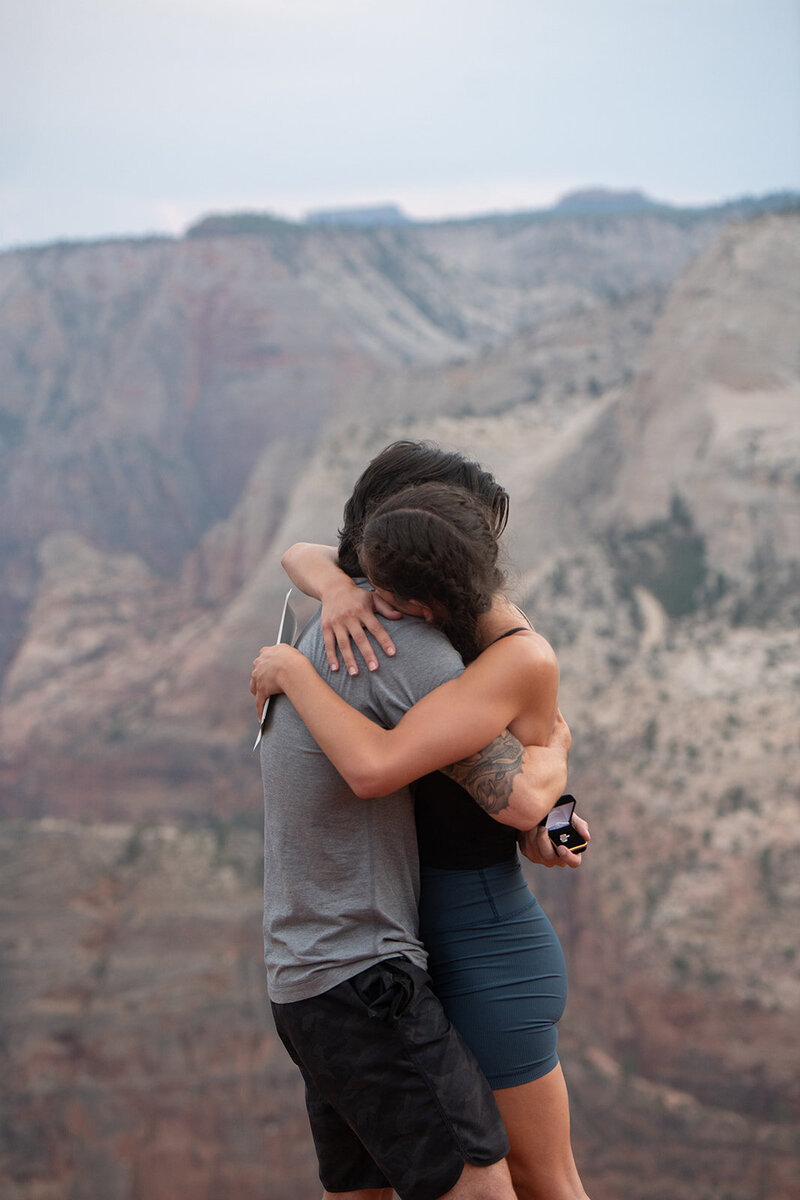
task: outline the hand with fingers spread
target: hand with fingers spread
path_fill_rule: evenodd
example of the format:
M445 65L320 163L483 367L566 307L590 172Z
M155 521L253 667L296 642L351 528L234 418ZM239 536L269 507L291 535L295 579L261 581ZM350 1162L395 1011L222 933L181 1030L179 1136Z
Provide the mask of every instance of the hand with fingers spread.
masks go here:
M392 620L401 618L402 614L373 592L357 586L349 577L343 574L327 586L322 597L321 623L326 652L330 668L334 671L339 669L337 647L347 672L353 676L359 672L353 650L353 643L357 647L364 662L370 671L378 670L378 658L368 634L372 636L387 656L395 655L395 647L390 636L376 614Z
M290 547L282 557L282 564L293 584L305 594L322 601L321 624L327 658L331 671L339 671L338 652L341 652L345 668L352 675L358 674L358 665L352 649L354 643L369 670L378 670L378 657L368 635L372 636L385 653L390 656L395 655L395 645L376 613L391 621L401 618L402 613L369 590L358 586L338 565L336 547L319 544L299 542Z

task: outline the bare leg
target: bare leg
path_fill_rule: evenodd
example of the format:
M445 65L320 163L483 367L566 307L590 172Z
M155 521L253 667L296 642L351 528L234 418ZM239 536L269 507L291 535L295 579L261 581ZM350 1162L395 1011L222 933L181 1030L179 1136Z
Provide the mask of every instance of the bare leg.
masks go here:
M511 1146L508 1163L518 1200L587 1200L572 1154L570 1138L570 1121L567 1091L561 1067L557 1066L541 1079L515 1087L495 1090L494 1095L504 1121Z
M502 1160L488 1167L477 1167L466 1162L461 1175L455 1186L441 1197L440 1200L516 1200L506 1160Z
M477 1167L465 1162L462 1173L456 1185L441 1197L441 1200L516 1200L506 1162L503 1160L488 1167ZM323 1200L392 1200L394 1194L391 1188L385 1189L367 1189L342 1193L323 1192Z

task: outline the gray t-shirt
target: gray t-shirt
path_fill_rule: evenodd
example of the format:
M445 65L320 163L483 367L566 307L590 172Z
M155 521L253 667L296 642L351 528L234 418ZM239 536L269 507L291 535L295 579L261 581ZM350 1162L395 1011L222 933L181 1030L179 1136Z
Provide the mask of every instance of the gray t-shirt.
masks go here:
M402 954L424 967L427 959L417 934L419 875L412 799L407 787L381 799L358 799L323 753L285 696L274 697L270 727L260 747L265 806L264 941L269 996L280 1004L321 994L375 962ZM424 622L407 616L389 626L398 652L392 659L381 654L379 669L370 673L362 664L357 677L328 669L318 613L305 629L296 645L344 700L384 727L393 727L419 698L464 670L460 657L442 633Z

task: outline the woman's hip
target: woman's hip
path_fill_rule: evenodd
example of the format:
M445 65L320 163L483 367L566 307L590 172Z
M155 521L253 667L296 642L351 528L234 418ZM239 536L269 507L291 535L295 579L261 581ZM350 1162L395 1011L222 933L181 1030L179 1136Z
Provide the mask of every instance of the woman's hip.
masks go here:
M524 992L527 984L533 983L535 989L548 979L560 991L566 989L566 968L559 940L548 918L526 885L518 864L514 862L512 871L495 867L455 872L424 870L420 909L420 933L429 956L430 970L440 997L460 992L510 988ZM447 880L441 876L461 876Z
M430 930L455 931L459 929L474 929L485 926L490 927L509 921L535 919L542 911L535 897L528 889L517 858L487 867L463 870L450 870L427 867L421 868L420 919Z
M436 992L450 1018L472 1050L494 1087L510 1087L539 1077L556 1065L556 1026L566 1003L566 967L561 946L550 922L527 886L517 863L467 872L423 871L421 934L429 956L429 969Z

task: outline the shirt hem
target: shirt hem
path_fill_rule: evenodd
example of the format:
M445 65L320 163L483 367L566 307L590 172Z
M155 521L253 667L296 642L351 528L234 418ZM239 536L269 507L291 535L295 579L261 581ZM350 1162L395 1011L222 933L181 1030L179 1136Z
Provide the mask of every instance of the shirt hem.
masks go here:
M307 980L302 984L286 987L274 987L267 983L267 989L270 1001L275 1004L286 1004L313 998L329 991L373 965L391 959L403 957L427 971L427 954L419 947L401 946L389 949L384 952L370 956L341 968L327 971L323 975L315 976L314 982Z

